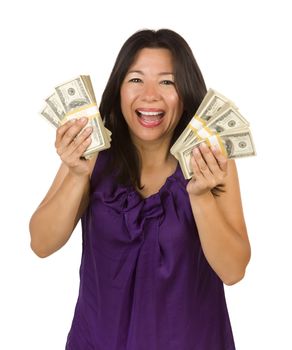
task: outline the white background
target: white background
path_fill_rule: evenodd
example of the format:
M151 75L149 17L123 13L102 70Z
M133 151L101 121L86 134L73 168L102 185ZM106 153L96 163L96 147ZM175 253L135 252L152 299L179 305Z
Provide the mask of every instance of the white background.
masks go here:
M289 1L206 0L198 1L110 1L55 1L11 0L1 5L0 35L1 121L1 168L0 275L1 279L0 298L0 348L7 350L23 349L40 350L64 349L65 340L70 327L78 290L78 273L81 250L80 226L78 226L67 245L47 259L40 259L31 252L28 225L30 217L47 190L59 165L59 161L54 148L54 130L38 113L54 86L80 74L91 74L97 98L100 97L119 49L124 41L138 29L147 28L156 29L167 27L179 32L190 44L203 73L208 87L213 87L233 100L250 122L257 150L257 157L238 160L242 196L252 249L252 258L243 281L225 289L235 338L238 350L259 350L292 349L292 341L288 334L291 329L291 265L291 177L288 165L291 159L291 90L292 70L291 37L292 29L291 12L288 8Z

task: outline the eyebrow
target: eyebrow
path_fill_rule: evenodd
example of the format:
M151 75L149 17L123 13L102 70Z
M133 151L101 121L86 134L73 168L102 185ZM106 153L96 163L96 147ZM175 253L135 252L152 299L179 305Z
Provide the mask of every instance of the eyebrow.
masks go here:
M143 75L145 74L141 71L139 70L132 70L130 71L126 74L137 73ZM174 73L172 72L161 72L157 75L161 76L164 75L173 75L174 77Z

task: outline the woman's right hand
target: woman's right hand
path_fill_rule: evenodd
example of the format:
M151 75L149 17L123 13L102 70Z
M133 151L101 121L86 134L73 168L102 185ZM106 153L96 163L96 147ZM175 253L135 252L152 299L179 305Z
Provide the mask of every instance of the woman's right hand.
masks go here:
M80 133L81 129L88 123L88 118L84 117L79 119L70 120L63 125L58 128L56 134L56 139L55 144L56 150L62 161L68 168L70 173L80 176L87 176L91 174L92 168L92 159L88 160L81 158L83 154L91 142L92 127L87 127Z
M83 131L82 129L87 125L88 118L80 118L82 119L69 121L57 129L55 145L57 151L62 161L61 165L49 190L30 220L31 246L34 252L41 257L45 257L53 253L62 247L69 239L77 223L84 212L88 204L90 184L89 179L95 163L96 156L86 160L81 158L84 152L91 143L91 139L92 127L86 127Z

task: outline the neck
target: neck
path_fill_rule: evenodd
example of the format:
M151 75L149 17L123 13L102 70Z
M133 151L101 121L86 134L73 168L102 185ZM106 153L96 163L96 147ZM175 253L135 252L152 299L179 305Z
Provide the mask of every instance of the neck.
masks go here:
M165 141L148 142L150 143L144 142L135 141L134 143L138 150L140 155L142 164L142 168L149 168L158 167L164 165L170 161L173 157L169 151L169 140Z

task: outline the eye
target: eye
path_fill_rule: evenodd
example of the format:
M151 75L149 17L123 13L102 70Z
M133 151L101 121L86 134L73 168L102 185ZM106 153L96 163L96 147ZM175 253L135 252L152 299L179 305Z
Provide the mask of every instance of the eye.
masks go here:
M129 82L138 83L142 82L143 81L139 78L133 78L129 80Z
M175 82L171 80L164 80L160 82L162 83L160 84L165 85L175 85Z

